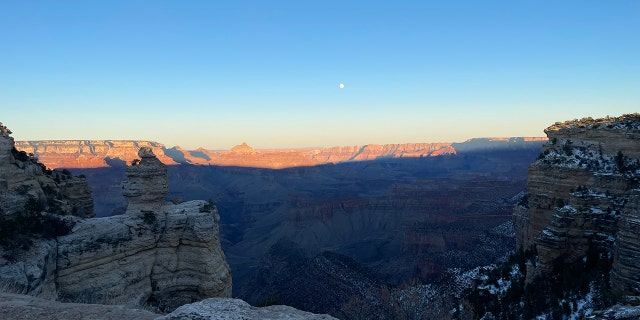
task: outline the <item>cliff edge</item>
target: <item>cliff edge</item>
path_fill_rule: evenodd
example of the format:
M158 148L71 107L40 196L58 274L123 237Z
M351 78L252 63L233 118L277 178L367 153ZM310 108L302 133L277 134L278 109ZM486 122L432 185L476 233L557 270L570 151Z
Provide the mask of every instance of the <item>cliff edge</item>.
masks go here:
M554 124L545 130L548 140L538 158L529 168L527 194L517 206L513 216L517 247L537 253L537 259L528 265L527 276L529 281L536 276L550 276L564 266L587 261L599 261L605 265L610 264L610 276L609 283L613 291L626 296L639 296L640 290L640 113L597 119L587 118Z
M126 214L107 218L86 220L77 224L70 235L58 238L57 285L60 294L70 300L82 298L96 304L108 300L120 303L150 304L156 305L162 310L172 310L181 305L212 297L231 297L231 273L221 249L218 233L219 215L214 205L204 201L191 201L178 204L162 203L168 192L167 168L155 156L150 148L142 147L139 152L141 162L126 169L127 181L123 187L123 194L129 203Z
M140 162L126 169L127 181L123 187L123 194L129 202L126 214L107 218L92 218L92 206L86 182L67 173L49 170L32 156L16 150L8 129L0 125L0 218L2 234L2 243L0 259L0 280L5 288L48 299L72 302L138 305L151 305L163 310L172 310L181 305L212 297L231 297L231 273L221 249L218 234L219 215L214 204L204 201L191 201L178 204L163 203L169 189L165 165L156 158L151 148L143 147L138 151ZM51 220L60 228L51 230L45 228ZM16 232L15 226L27 225ZM47 222L34 226L33 221Z

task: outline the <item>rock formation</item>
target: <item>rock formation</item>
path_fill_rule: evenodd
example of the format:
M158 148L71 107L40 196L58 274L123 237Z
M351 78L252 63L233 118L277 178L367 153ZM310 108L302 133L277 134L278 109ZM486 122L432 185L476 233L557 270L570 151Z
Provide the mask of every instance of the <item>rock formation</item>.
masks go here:
M14 139L10 136L11 131L0 123L0 214L10 218L24 212L25 208L30 202L37 205L41 211L52 213L66 213L81 217L90 217L94 216L92 199L86 179L82 177L74 177L66 170L61 171L51 170L39 162L35 155L21 152L14 148Z
M143 147L137 152L141 159L138 163L127 168L126 171L127 180L123 186L123 195L128 202L127 210L130 212L142 209L154 211L161 205L169 190L166 166L155 156L151 148Z
M165 146L159 143L150 141L112 140L43 140L39 141L20 141L16 142L16 149L37 155L41 162L52 168L90 168L111 166L115 165L124 166L138 157L138 150L143 147L151 148L163 163L168 164L176 164L171 157L165 155Z
M474 148L492 146L502 148L515 148L534 143L539 143L542 138L492 138L474 139L460 143L416 143L352 146L321 148L289 149L272 149L256 150L245 143L235 146L227 151L216 151L201 149L189 151L178 147L168 148L158 142L140 141L102 140L24 141L17 142L16 147L20 150L37 155L43 163L54 168L90 168L112 166L122 166L136 159L138 149L145 147L151 148L160 161L168 165L180 163L271 168L280 168L305 166L352 161L373 160L384 158L414 158L456 154L460 150L470 150Z
M538 255L538 262L527 275L549 275L558 263L574 263L583 259L590 251L612 259L611 284L613 289L628 295L640 295L640 214L638 208L640 196L640 114L632 114L615 118L574 120L555 124L545 130L549 140L544 146L538 160L529 167L529 176L527 184L527 195L516 208L514 215L517 245L524 249L534 249Z
M275 320L281 319L302 320L326 320L337 319L328 315L320 315L298 310L289 306L277 305L260 308L251 306L242 300L236 299L227 299L211 298L195 303L183 306L179 308L170 314L158 318L157 320L230 320L238 319Z
M163 310L171 310L183 304L211 297L229 297L231 293L231 274L220 246L218 235L219 216L214 204L203 201L192 201L176 204L162 202L168 191L166 168L154 155L151 148L144 147L139 150L140 163L126 170L128 180L123 187L123 194L130 201L126 214L109 218L75 219L73 228L70 233L56 237L34 238L28 250L14 254L11 259L0 258L0 280L23 292L44 298L75 302L145 305L154 305ZM5 160L0 165L0 207L4 213L3 218L21 214L16 209L24 197L38 199L49 194L59 195L55 203L59 214L74 212L81 216L90 216L76 206L72 209L69 205L83 202L89 191L69 182L75 179L46 169L31 157L23 161L15 158L11 151L13 144L6 128L2 127L0 137L0 160ZM34 218L49 213L30 212ZM27 205L39 202L26 200ZM26 196L19 196L23 190Z
M153 319L162 320L204 320L208 319L215 320L241 320L289 319L294 320L330 320L336 318L326 315L319 315L302 311L286 306L270 306L261 308L253 307L241 300L225 298L210 298L203 301L182 306L170 314L161 315L137 308L120 305L110 305L75 303L63 303L20 294L0 293L0 312L3 320L33 319L44 320L77 320L92 319L115 320L149 320Z
M140 305L163 311L170 311L182 305L176 312L160 317L167 319L334 319L330 316L313 314L284 306L255 308L240 300L224 298L231 296L231 273L221 249L218 231L219 215L214 203L197 200L176 204L162 202L169 191L166 166L155 156L151 147L141 146L136 154L141 159L126 169L127 180L121 189L129 204L125 214L107 218L91 218L91 199L85 178L72 177L69 173L50 170L40 164L34 156L16 150L9 130L0 124L0 292L16 292L29 294L0 293L0 314L2 319L154 319L161 315L141 310ZM45 221L74 228L50 235L39 229L32 229L33 223L23 219L28 214L29 219L53 218ZM27 223L31 229L16 228L18 223ZM208 299L195 304L184 305L201 299ZM78 217L68 216L71 212Z
M3 320L22 319L34 319L43 320L47 319L66 320L83 320L88 319L121 320L132 319L139 320L151 320L157 318L159 315L145 310L125 307L121 305L107 305L76 303L62 303L45 299L37 298L32 296L6 293L0 293L0 312Z
M86 299L88 293L92 296L91 301L103 301L107 299L120 302L155 303L162 309L171 310L180 305L210 297L229 297L231 293L231 274L220 246L218 235L219 216L213 205L203 201L192 201L176 204L162 202L168 191L166 168L153 154L150 148L141 148L139 152L141 159L139 164L127 168L128 181L124 184L123 194L129 201L126 214L105 219L86 220L77 224L71 235L58 238L57 281L58 289L62 297L82 297Z

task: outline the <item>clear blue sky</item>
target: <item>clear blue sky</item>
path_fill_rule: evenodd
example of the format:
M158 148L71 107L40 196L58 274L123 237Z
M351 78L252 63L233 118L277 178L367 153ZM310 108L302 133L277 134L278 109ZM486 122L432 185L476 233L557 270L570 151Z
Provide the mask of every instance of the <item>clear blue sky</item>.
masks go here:
M347 1L21 1L0 0L0 121L13 130L15 140L61 139L145 139L188 148L226 149L244 141L257 148L350 145L373 143L461 141L474 137L509 136L543 136L543 129L554 122L587 116L599 117L640 111L640 0L593 1Z

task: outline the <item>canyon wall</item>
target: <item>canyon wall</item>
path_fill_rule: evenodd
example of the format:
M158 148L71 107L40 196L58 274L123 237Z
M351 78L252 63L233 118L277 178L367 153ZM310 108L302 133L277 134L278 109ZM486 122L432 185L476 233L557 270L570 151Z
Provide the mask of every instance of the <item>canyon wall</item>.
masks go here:
M124 166L131 163L133 160L138 158L138 152L143 146L151 149L164 164L177 164L172 158L165 155L165 146L156 142L144 141L120 140L42 140L40 141L18 141L14 144L17 149L36 156L40 162L51 168L90 168L112 166Z
M509 146L518 147L530 142L537 143L543 138L494 138L474 139L461 143L416 143L352 146L321 148L289 149L269 149L257 150L244 143L225 151L215 151L202 149L186 150L179 147L168 148L160 143L144 141L100 140L74 140L20 141L16 142L16 148L33 155L50 168L93 168L111 166L123 166L138 158L137 153L140 148L148 147L156 154L160 161L168 165L180 163L206 165L245 166L243 167L278 168L305 166L352 161L373 160L385 158L415 158L455 154L459 148L466 150L475 147L499 146L503 148Z
M554 270L558 265L580 262L591 252L611 260L611 285L613 289L628 295L640 295L640 232L640 214L638 210L640 191L640 115L632 114L615 118L574 120L555 124L545 130L549 140L544 146L538 159L530 166L527 184L527 195L516 208L513 216L517 246L524 249L534 249L538 259L530 275L548 275L559 270Z
M92 199L90 190L85 178L72 176L68 171L49 170L35 158L30 156L25 152L20 152L14 148L14 139L10 136L11 131L0 123L0 216L13 218L24 211L25 206L40 207L54 213L66 212L81 217L90 217L94 216Z

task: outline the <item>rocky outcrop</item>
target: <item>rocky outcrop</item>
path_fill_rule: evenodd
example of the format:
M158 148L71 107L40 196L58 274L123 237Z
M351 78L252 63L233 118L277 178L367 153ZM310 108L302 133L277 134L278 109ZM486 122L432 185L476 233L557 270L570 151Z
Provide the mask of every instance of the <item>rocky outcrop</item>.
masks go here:
M290 149L269 149L257 150L245 143L237 145L226 151L214 151L201 148L189 151L178 147L168 148L158 142L140 141L102 140L22 141L15 143L18 149L38 156L47 166L55 168L90 168L112 166L122 166L135 160L139 149L144 147L151 148L160 161L168 165L180 163L271 168L280 168L305 166L352 161L374 160L384 158L414 158L456 154L459 150L466 151L489 147L504 148L515 148L540 143L542 138L490 138L474 139L460 143L416 143L351 146L320 148Z
M13 140L8 136L9 131L0 125L2 129L0 136L0 154L6 163L0 163L0 205L3 251L0 257L0 279L4 285L31 295L70 302L146 305L156 306L162 310L172 310L181 305L210 297L231 297L231 274L220 246L218 231L219 217L215 204L197 200L176 204L163 202L168 192L167 168L153 153L152 148L142 146L136 155L142 159L126 170L128 180L123 187L123 194L129 202L126 214L107 218L85 219L70 217L53 220L56 226L73 229L58 233L56 227L51 231L39 225L34 226L29 220L40 221L51 215L62 216L73 213L81 217L91 216L81 208L91 204L87 186L66 172L51 171L36 161L35 157L11 149ZM25 226L15 230L6 221ZM10 241L26 244L12 248Z
M220 299L213 298L180 307L172 313L157 319L158 320L228 320L245 319L250 320L254 319L258 320L272 320L281 319L302 320L306 319L311 320L326 320L337 319L328 315L320 315L298 310L289 306L279 305L271 306L260 308L251 306L247 303L238 299Z
M14 139L10 136L11 131L0 123L0 217L12 218L26 211L26 206L37 206L38 212L61 213L70 214L81 217L94 217L93 206L89 187L85 178L72 176L67 170L59 171L50 169L40 163L35 155L14 149Z
M196 200L177 204L163 202L169 190L166 167L154 154L151 147L140 147L136 156L141 159L126 169L127 182L121 187L128 204L125 214L113 217L85 219L89 214L82 208L92 205L85 179L72 177L69 173L50 170L38 162L35 156L15 150L10 131L0 124L0 246L0 291L16 292L29 294L0 293L0 312L2 319L154 319L160 315L136 308L141 306L161 311L169 311L194 301L215 297L231 297L231 274L220 245L218 232L219 216L214 203ZM284 306L255 308L240 300L220 298L185 306L161 319L334 319L328 316L312 314ZM74 227L61 233L46 236L41 229L35 230L29 219L41 219L55 215L56 227ZM30 229L16 229L12 223L26 223Z
M56 282L60 297L66 301L86 300L95 303L111 302L143 305L148 303L156 304L163 310L171 310L180 305L209 297L229 297L231 293L231 274L221 250L217 233L217 212L213 209L204 210L205 202L191 201L176 205L165 205L154 211L129 211L124 215L107 218L82 221L74 229L72 234L58 239L57 274Z
M88 168L103 167L117 165L123 166L137 158L138 150L143 147L151 148L154 153L158 155L162 162L168 164L176 164L171 157L166 156L164 150L165 146L159 143L150 141L114 140L41 140L39 141L20 141L16 142L16 148L25 152L35 154L39 158L41 162L52 168Z
M127 180L123 185L123 195L128 203L127 209L129 212L138 211L142 209L149 211L157 210L159 205L162 205L163 199L167 196L169 189L166 166L156 157L151 149L147 147L144 147L139 150L138 154L141 160L126 169Z
M144 320L151 320L157 318L159 315L145 310L132 308L119 305L107 305L76 303L62 303L45 299L37 298L32 296L7 293L0 293L0 313L4 320L22 319L73 320L95 319L112 320L125 320L129 319Z
M204 201L191 201L179 204L162 203L168 191L165 165L156 158L150 148L140 148L140 163L127 169L128 181L124 184L123 194L129 201L126 214L103 219L84 220L78 223L70 235L58 238L57 275L56 281L60 296L72 301L81 297L92 302L114 301L118 303L155 304L163 310L171 310L183 304L211 297L229 297L231 293L231 274L220 246L218 235L219 216L215 207Z
M207 319L218 320L225 319L234 320L294 319L307 320L336 319L327 315L319 315L298 310L291 307L281 305L259 308L251 306L242 300L226 298L212 298L182 306L173 312L163 316L143 309L121 305L111 305L76 303L63 303L20 294L0 293L0 312L3 320L33 319L46 320L74 320L93 319L116 320L187 320L191 319L203 320Z
M594 119L589 118L554 124L545 130L549 139L537 161L530 166L526 197L517 206L514 215L514 223L517 245L524 249L535 249L538 255L538 262L532 275L549 275L559 263L572 263L582 260L590 251L612 258L611 283L613 289L631 295L640 294L640 238L640 218L638 208L640 180L640 115L634 114L616 118Z

